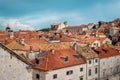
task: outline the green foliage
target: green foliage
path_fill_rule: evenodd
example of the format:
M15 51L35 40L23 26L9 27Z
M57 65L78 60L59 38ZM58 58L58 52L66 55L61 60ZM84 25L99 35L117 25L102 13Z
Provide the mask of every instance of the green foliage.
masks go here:
M120 42L120 39L116 40L112 40L112 45L114 45L118 42Z
M96 29L96 25L95 24L92 28L92 29Z
M43 29L37 31L49 32L50 29L48 28L45 28Z

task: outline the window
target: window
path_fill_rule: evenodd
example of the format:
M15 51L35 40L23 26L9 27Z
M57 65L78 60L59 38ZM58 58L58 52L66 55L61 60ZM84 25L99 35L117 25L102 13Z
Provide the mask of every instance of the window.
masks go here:
M80 54L76 55L74 55L75 59L78 59L76 60L80 59L81 55L80 57Z
M98 47L98 43L94 43L93 45L97 47Z
M70 75L73 74L73 70L69 70L71 71L67 71L66 74L66 75Z
M68 56L66 57L62 57L62 60L65 62L69 61L68 60Z
M105 72L103 72L103 77L105 77Z
M56 79L57 78L57 74L54 74L53 77L53 79Z
M83 68L80 68L80 72L84 71L83 70Z
M89 64L91 64L91 60L89 60Z
M36 74L36 79L40 79L40 75L38 74Z
M80 80L83 80L83 76L80 76Z
M95 74L99 73L98 72L97 68L95 68Z
M40 64L44 61L42 60L40 60L36 59L36 64Z
M105 65L105 62L103 62L103 65Z
M89 74L87 75L91 76L91 69L89 69Z
M98 61L98 59L95 59L96 64Z

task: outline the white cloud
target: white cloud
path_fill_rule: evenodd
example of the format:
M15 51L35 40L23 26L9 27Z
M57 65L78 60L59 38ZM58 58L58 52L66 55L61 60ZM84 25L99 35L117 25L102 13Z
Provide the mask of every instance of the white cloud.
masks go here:
M26 24L22 24L19 20L15 19L11 19L9 20L5 20L2 25L5 27L9 26L11 29L16 30L24 29L25 30L33 30L34 28Z
M76 12L72 12L64 13L59 12L55 13L55 12L51 14L51 12L47 13L43 13L41 16L39 13L33 15L29 15L21 18L19 20L24 22L22 23L26 23L32 26L36 26L34 27L38 26L37 30L39 27L39 29L42 28L46 27L50 27L50 24L57 22L61 22L68 21L68 25L70 22L70 26L72 23L72 25L76 24L77 25L83 24L83 22L82 24L83 20L87 19L79 14L81 13Z

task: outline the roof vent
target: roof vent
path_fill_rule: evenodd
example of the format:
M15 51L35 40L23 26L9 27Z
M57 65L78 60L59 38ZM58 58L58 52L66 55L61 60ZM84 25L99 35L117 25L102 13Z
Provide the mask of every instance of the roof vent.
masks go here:
M55 52L54 48L53 50L52 48L50 51L51 54L54 54Z
M32 52L33 48L33 46L30 46L30 52Z

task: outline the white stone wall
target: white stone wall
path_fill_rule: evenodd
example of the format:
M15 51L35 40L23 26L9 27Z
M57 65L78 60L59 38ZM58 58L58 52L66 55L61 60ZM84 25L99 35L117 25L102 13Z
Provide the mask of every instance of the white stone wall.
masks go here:
M117 74L120 72L120 55L119 55L117 56L116 56L105 58L100 59L100 79L103 80L104 80L112 75Z
M67 26L63 23L59 23L61 24L59 25L57 31L61 30Z
M86 76L87 74L87 80L94 80L99 78L98 74L99 76L99 58L93 58L95 59L91 59L87 60L87 71ZM91 75L89 75L89 71L91 68ZM97 73L95 73L95 68L97 68ZM94 61L97 59L97 62ZM91 64L88 62L91 61Z
M1 62L0 67L0 80L32 80L32 69L27 69L29 66L20 60L15 57L16 56L11 56L10 53L9 53L5 50L0 47L0 64Z
M40 71L36 71L34 72L34 80L37 80L37 79L35 79L36 77L35 76L36 74L40 74L41 78L41 79L38 80L81 80L80 79L80 77L83 76L83 80L86 80L86 64L82 64L80 65L79 65L68 67L55 70L45 71L47 72ZM73 74L69 75L66 75L66 72L71 70L72 70L73 70ZM53 75L56 74L57 74L57 78L55 79L53 79ZM83 71L81 72L80 73L80 68L83 68Z
M47 80L46 79L45 75L46 76L47 75L46 72L39 70L35 70L34 68L33 75L33 80ZM36 74L38 74L40 77L40 79L38 79L36 78Z
M101 43L106 44L112 44L112 41L109 39L107 38Z

